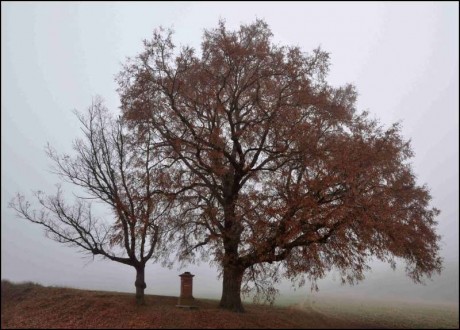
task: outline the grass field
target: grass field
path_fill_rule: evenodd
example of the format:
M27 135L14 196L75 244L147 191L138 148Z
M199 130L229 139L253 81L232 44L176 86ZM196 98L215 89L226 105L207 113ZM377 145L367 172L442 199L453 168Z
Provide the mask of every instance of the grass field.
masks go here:
M394 301L376 300L349 299L326 296L305 299L299 306L299 307L313 310L324 315L338 319L350 319L362 321L364 323L377 325L383 328L414 328L418 329L423 328L459 328L459 313L458 304L440 304L414 303Z
M177 297L146 295L146 306L135 306L133 294L51 287L45 287L31 283L16 284L6 281L1 282L1 328L203 328L379 328L458 328L459 322L458 305L432 306L420 304L416 305L392 304L384 304L377 302L342 300L334 298L311 298L298 303L284 301L284 306L272 306L245 304L247 312L243 314L236 314L218 308L218 300L197 299L198 309L191 310L176 308Z

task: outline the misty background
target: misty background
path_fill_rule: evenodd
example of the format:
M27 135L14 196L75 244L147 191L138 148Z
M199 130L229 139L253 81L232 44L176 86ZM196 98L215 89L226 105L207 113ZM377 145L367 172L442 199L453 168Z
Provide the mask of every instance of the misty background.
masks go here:
M330 53L331 65L328 81L335 86L351 83L355 84L359 93L357 105L358 111L367 110L385 126L401 120L403 136L411 139L415 156L411 161L419 184L427 184L432 194L432 205L440 209L438 232L442 237L441 244L445 270L424 285L413 284L404 274L404 264L398 262L396 272L387 265L375 261L363 282L353 287L343 286L333 272L317 283L320 290L317 294L412 301L458 303L459 293L459 93L459 4L455 2L391 3L259 3L243 2L221 3L204 2L144 3L17 3L1 2L1 65L2 69L1 136L1 278L13 281L34 281L42 284L88 289L134 292L135 271L132 267L83 255L45 237L42 227L18 218L6 205L19 191L32 201L31 190L42 190L51 195L60 179L51 173L44 147L48 141L60 152L71 152L73 140L80 135L79 123L72 110L85 111L95 95L101 95L114 113L118 113L119 102L114 77L120 70L127 56L136 56L142 49L142 40L151 38L153 29L161 25L175 29L174 42L178 45L192 45L199 53L203 29L216 28L219 18L226 19L227 29L237 29L240 24L249 24L257 18L264 19L273 31L275 43L300 46L307 53L319 46ZM221 280L217 279L217 270L205 263L190 265L180 269L178 263L170 269L151 263L146 266L146 294L179 295L179 274L186 270L194 273L194 297L221 297ZM287 280L278 285L282 296L306 297L310 294L310 284L295 291ZM69 197L78 190L68 185L62 185Z

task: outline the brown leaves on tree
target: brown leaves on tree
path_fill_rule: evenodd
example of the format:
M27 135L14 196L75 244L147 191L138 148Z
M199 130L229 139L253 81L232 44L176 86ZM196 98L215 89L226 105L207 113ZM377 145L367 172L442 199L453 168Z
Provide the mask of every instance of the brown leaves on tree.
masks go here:
M69 211L59 199L39 199L46 210L40 214L31 214L21 198L14 204L19 213L30 220L41 224L65 241L114 260L104 245L123 245L128 257L116 260L137 266L150 258L165 224L178 241L182 260L193 260L195 251L219 265L223 279L221 307L243 312L240 294L253 291L272 302L276 291L272 285L283 276L303 283L305 276L314 282L332 268L339 269L343 282L353 283L363 279L368 261L373 257L394 264L397 258L406 261L408 275L416 281L440 271L439 237L435 232L437 209L431 208L428 188L417 184L409 162L412 153L409 142L402 138L398 124L385 128L354 108L357 95L354 86L332 87L325 80L329 65L329 54L318 48L308 55L297 48L273 44L271 30L264 21L258 20L235 31L228 31L223 22L215 29L205 31L199 56L191 47L176 48L172 40L172 32L160 29L144 42L144 52L127 62L118 78L123 115L119 122L113 121L98 103L90 112L88 118L81 118L87 141L76 141L77 159L62 157L50 152L60 174L72 182L89 190L91 194L112 206L116 220L100 241L91 239L91 219L87 214L85 224L72 218L84 214L83 206L72 213L70 227L78 232L80 238L69 240L68 232L61 232L47 216L49 210L66 224ZM135 287L142 287L143 277L138 274Z
M352 85L336 88L328 85L325 79L329 64L329 54L319 49L305 55L299 48L275 45L271 40L272 34L265 22L258 20L254 24L242 25L238 31L228 31L223 21L216 29L204 31L200 57L188 46L176 51L170 31L157 31L139 56L128 63L119 78L123 115L134 125L147 123L158 139L161 147L174 161L171 171L180 174L180 182L187 182L182 197L182 245L186 253L201 247L206 255L213 254L223 273L224 285L221 306L241 312L240 290L241 276L256 290L271 295L269 279L277 279L280 274L294 279L303 274L315 281L333 267L341 271L343 281L352 283L363 278L367 263L372 256L391 263L398 257L406 262L408 275L416 281L441 269L439 238L435 233L435 217L439 211L429 206L430 197L427 187L417 185L408 160L412 155L409 143L401 137L399 124L386 129L355 109L356 91Z

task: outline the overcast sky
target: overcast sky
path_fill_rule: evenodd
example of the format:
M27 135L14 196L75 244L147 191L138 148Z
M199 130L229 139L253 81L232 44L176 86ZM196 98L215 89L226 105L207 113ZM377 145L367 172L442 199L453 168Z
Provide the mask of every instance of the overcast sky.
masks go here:
M459 220L459 6L457 2L389 3L306 3L291 2L274 3L244 2L216 3L209 2L95 3L1 3L2 32L1 168L1 277L15 281L35 281L43 284L134 292L134 269L117 263L88 258L45 237L41 227L17 218L7 204L17 191L29 196L32 189L54 194L58 178L49 172L49 162L44 153L44 146L48 141L60 152L70 151L73 139L79 135L79 125L71 110L85 111L94 96L101 95L112 110L117 113L119 104L114 77L127 56L135 56L142 48L142 40L151 36L153 29L160 26L174 27L176 44L190 44L199 50L203 29L216 27L219 18L225 19L230 30L251 22L258 18L265 19L271 28L276 43L300 46L306 53L319 46L331 54L330 83L336 86L351 82L356 85L359 93L358 109L369 111L385 125L401 120L405 137L411 139L415 155L412 162L419 184L428 184L433 198L432 204L441 210L438 231L442 236L442 255L446 260L446 272L424 286L417 286L387 266L376 264L373 271L363 283L350 289L341 287L333 274L319 284L323 292L402 295L406 298L424 298L458 301ZM148 264L146 271L147 293L179 295L179 269L165 269L158 265ZM216 279L216 270L200 263L186 268L196 275L194 290L196 296L220 296L221 282ZM282 285L283 293L290 292L287 285ZM393 284L384 287L382 279ZM447 293L437 297L433 291Z

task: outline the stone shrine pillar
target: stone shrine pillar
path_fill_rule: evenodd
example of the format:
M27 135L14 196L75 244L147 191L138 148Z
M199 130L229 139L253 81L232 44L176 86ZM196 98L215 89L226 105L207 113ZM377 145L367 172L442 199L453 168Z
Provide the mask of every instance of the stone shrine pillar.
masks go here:
M194 303L193 292L193 277L196 275L193 275L189 272L184 272L183 274L179 275L181 278L181 286L180 295L178 303L178 307L193 307Z

